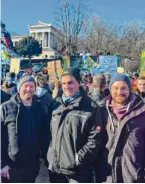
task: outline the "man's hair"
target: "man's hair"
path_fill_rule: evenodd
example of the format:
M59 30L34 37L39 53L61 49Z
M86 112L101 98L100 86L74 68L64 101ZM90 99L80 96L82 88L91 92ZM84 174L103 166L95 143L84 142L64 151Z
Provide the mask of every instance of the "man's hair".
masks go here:
M16 86L16 84L12 82L9 82L5 81L2 86L2 89L7 90L5 89L11 88Z
M136 79L138 80L145 80L145 76L141 76Z
M108 85L110 83L111 75L109 74L105 74L106 82Z
M38 77L37 81L37 85L43 87L46 85L46 81L47 81L46 77L42 76Z
M14 72L10 72L10 76L11 78L15 78L15 73Z
M98 74L94 76L93 79L93 84L97 87L101 89L106 85L106 80L105 75L101 74Z

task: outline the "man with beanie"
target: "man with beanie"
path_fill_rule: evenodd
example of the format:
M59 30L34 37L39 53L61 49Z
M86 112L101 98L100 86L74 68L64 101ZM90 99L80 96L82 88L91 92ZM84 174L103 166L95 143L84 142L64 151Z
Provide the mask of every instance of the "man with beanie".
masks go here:
M12 97L9 101L6 102L1 105L1 177L3 182L18 183L34 183L39 170L39 157L45 158L47 152L48 146L48 140L47 135L49 134L48 130L48 120L46 119L46 115L43 108L40 103L37 99L34 94L35 93L36 85L34 78L28 75L24 75L20 80L17 87L18 93Z
M79 89L81 80L80 73L77 69L70 68L63 73L61 80L62 89L63 93L61 96L56 98L52 105L53 112L52 115L50 127L51 131L51 137L52 137L47 157L49 166L49 170L50 182L61 183L70 183L79 182L88 183L92 181L92 166L94 159L97 159L97 156L100 149L102 137L102 123L99 108L96 103L87 96Z
M101 166L98 171L95 172L98 174L98 182L117 183L145 183L145 106L143 102L139 96L135 95L132 91L131 81L130 81L129 77L123 74L117 74L112 76L109 87L110 91L110 95L106 101L106 106L108 113L106 117L106 142L104 150L101 158L100 159L102 162Z

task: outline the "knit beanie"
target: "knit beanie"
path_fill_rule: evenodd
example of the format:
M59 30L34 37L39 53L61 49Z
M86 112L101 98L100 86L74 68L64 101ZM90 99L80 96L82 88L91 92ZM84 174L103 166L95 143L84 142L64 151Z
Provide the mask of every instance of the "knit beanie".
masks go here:
M65 70L62 75L61 78L66 75L70 75L74 77L78 82L79 84L81 81L80 70L76 68L70 68L66 70Z
M26 82L30 81L34 83L36 87L36 83L35 80L32 76L28 75L23 75L20 79L18 83L17 88L18 92L19 92L22 85Z
M116 74L112 76L110 82L109 86L109 90L111 91L111 87L114 82L119 81L124 81L128 86L130 92L132 88L132 86L131 81L129 77L127 75L123 74Z

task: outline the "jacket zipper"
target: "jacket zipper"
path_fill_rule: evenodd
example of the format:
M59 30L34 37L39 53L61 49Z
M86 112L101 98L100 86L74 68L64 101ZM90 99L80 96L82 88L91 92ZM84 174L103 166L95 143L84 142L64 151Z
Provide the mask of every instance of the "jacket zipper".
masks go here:
M117 124L118 130L119 133L120 126L120 122L119 120Z

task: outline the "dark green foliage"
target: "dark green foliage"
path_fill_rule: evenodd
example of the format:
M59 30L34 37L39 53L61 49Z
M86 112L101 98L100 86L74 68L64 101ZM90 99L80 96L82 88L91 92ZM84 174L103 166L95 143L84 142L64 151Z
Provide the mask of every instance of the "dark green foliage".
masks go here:
M39 42L32 37L30 36L28 36L19 41L17 45L16 46L16 50L17 54L18 54L23 57L26 58L24 57L31 58L33 56L39 56L42 52L42 46L43 45L39 44Z

